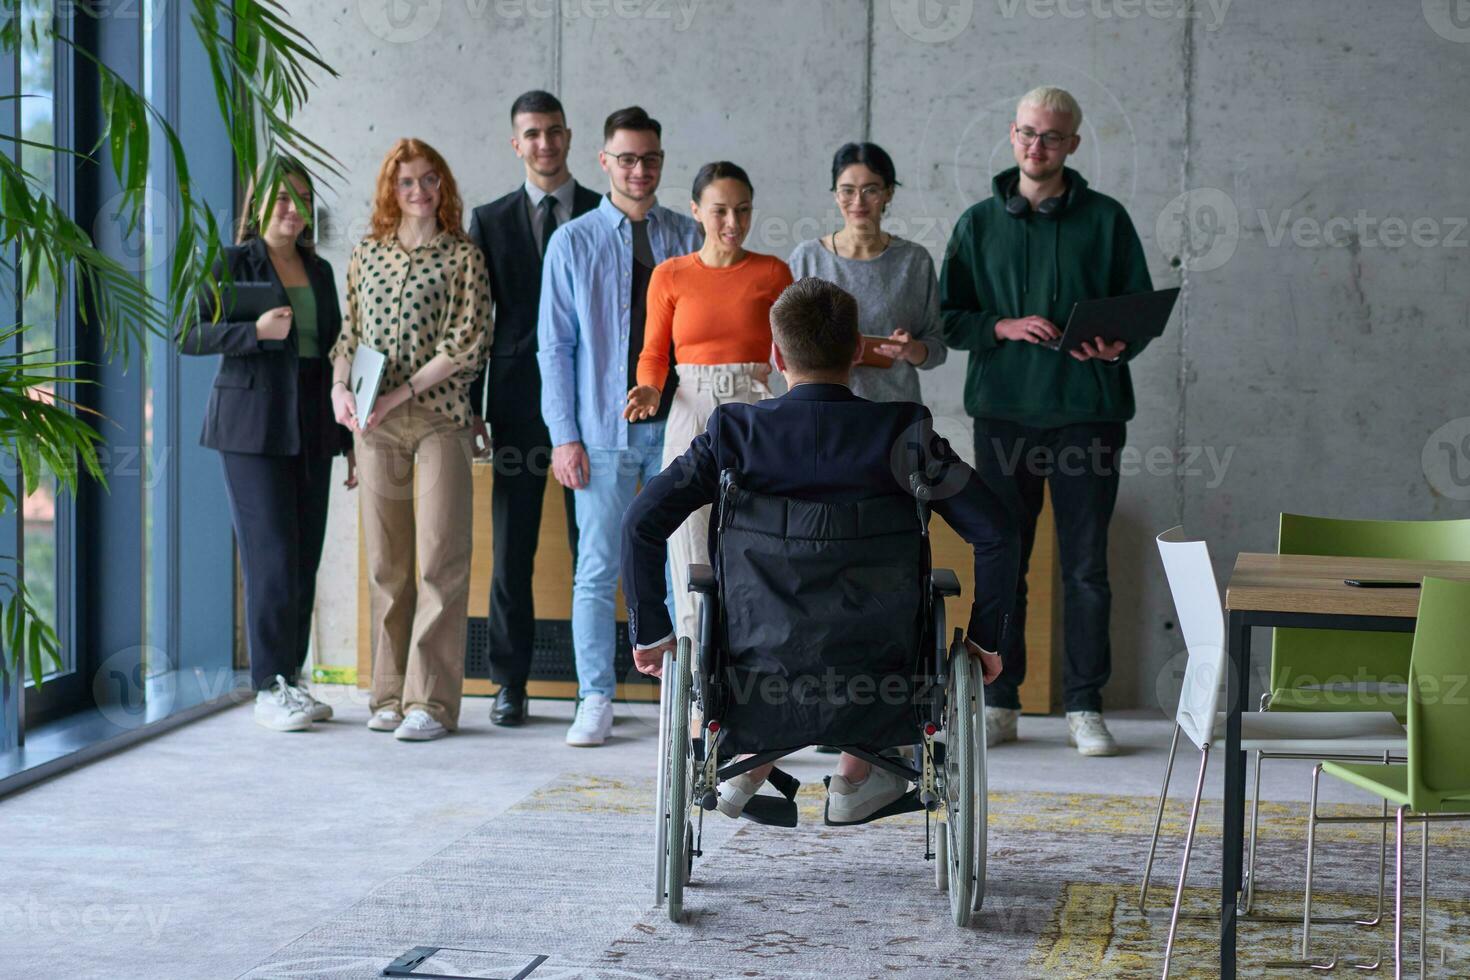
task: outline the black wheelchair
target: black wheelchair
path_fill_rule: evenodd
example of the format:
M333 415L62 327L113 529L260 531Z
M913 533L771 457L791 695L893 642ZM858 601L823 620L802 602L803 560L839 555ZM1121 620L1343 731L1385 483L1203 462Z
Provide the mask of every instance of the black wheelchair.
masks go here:
M984 901L987 835L984 699L980 665L965 646L958 629L947 639L944 598L961 593L953 570L931 568L928 532L928 488L916 473L911 492L848 503L819 503L756 493L740 488L729 470L721 477L719 506L711 536L712 565L691 566L690 590L700 595L700 649L696 659L690 637L682 637L663 663L656 810L655 897L676 923L682 918L684 889L701 849L703 814L717 808L719 783L812 745L837 746L918 786L868 819L924 810L924 858L935 861L935 886L948 891L954 923L965 927ZM743 815L763 824L796 827L798 781L775 768L767 782L782 795L752 796Z

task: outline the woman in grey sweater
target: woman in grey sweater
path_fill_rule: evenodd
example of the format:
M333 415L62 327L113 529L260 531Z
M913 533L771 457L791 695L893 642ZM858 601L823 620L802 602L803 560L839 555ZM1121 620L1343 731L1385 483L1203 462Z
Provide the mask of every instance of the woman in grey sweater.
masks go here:
M891 342L876 349L894 361L890 367L856 366L851 374L851 387L856 394L869 400L923 402L917 370L929 370L944 362L947 352L941 340L937 277L931 257L922 246L882 231L881 219L898 185L892 160L882 148L872 143L847 143L838 150L832 164L832 189L845 226L828 236L799 243L788 260L794 279L813 275L837 284L858 299L860 331L866 335L887 337Z

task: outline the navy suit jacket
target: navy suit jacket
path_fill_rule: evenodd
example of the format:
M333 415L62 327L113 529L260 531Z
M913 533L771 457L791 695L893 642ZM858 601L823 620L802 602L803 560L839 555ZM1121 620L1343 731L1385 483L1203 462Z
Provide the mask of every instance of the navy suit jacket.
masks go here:
M718 407L688 451L645 485L625 515L623 524L622 581L635 644L653 644L673 631L665 605L667 538L699 507L718 503L720 472L730 467L741 489L811 501L840 503L893 494L909 494L910 473L927 468L934 491L931 506L975 550L975 587L968 632L971 639L988 651L999 651L1002 632L1013 607L1020 565L1019 525L1006 505L933 431L931 413L922 405L905 402L870 402L855 395L844 384L799 384L783 396L753 404L730 403ZM716 513L710 528L719 527Z

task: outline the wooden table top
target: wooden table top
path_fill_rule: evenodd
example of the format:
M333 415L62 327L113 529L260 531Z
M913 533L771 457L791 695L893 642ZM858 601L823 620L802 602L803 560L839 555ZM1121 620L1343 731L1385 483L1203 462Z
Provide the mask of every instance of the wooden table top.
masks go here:
M1364 588L1345 585L1344 579L1419 581L1428 576L1470 581L1470 562L1405 560L1352 557L1240 553L1226 589L1226 608L1233 611L1270 611L1417 618L1420 588Z

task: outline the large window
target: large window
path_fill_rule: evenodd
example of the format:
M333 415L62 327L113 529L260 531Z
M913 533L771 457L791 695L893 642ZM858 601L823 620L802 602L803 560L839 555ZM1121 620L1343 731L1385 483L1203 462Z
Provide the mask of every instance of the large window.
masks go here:
M77 661L71 627L70 548L73 513L70 497L58 495L55 474L43 472L37 489L25 497L20 516L20 540L17 553L26 587L40 613L57 631L61 649L61 665L45 664L46 687L38 691L35 677L27 677L29 715L33 718L51 713L52 706L75 697L79 687ZM68 116L64 109L69 88L64 67L70 61L61 45L43 43L38 47L23 44L18 61L19 127L23 142L19 149L19 161L45 191L66 206L68 197L67 157L45 147L69 145ZM42 263L38 287L27 296L19 313L23 351L39 359L65 361L74 357L73 332L68 329L70 312L69 291L63 288L59 305L55 279ZM21 5L21 35L43 34L50 25L53 4L44 0L25 0ZM73 397L72 385L56 390L38 392L39 398ZM21 251L19 261L24 269L29 257Z
M60 491L50 476L17 507L0 512L0 556L14 556L39 612L56 626L63 658L39 679L27 677L20 711L0 709L0 724L25 733L21 750L0 752L0 793L74 751L203 712L229 693L235 681L232 539L217 455L195 444L215 373L215 358L181 358L170 335L151 336L125 359L114 356L70 281L59 294L45 280L21 303L24 256L10 252L0 268L0 321L26 327L9 351L77 363L60 390L37 392L36 397L72 399L97 421L106 489L83 474L76 495ZM192 83L209 72L206 57L190 26L188 5L159 0L113 5L19 0L21 35L42 34L53 18L62 40L0 56L0 132L34 143L86 149L89 154L58 153L12 140L0 149L18 163L92 236L95 246L148 283L157 297L165 293L177 216L167 212L177 177L160 131L155 133L142 225L133 229L118 211L123 190L110 163L97 61L146 95L182 138L194 192L207 200L223 228L230 227L234 193L233 162L212 87Z

